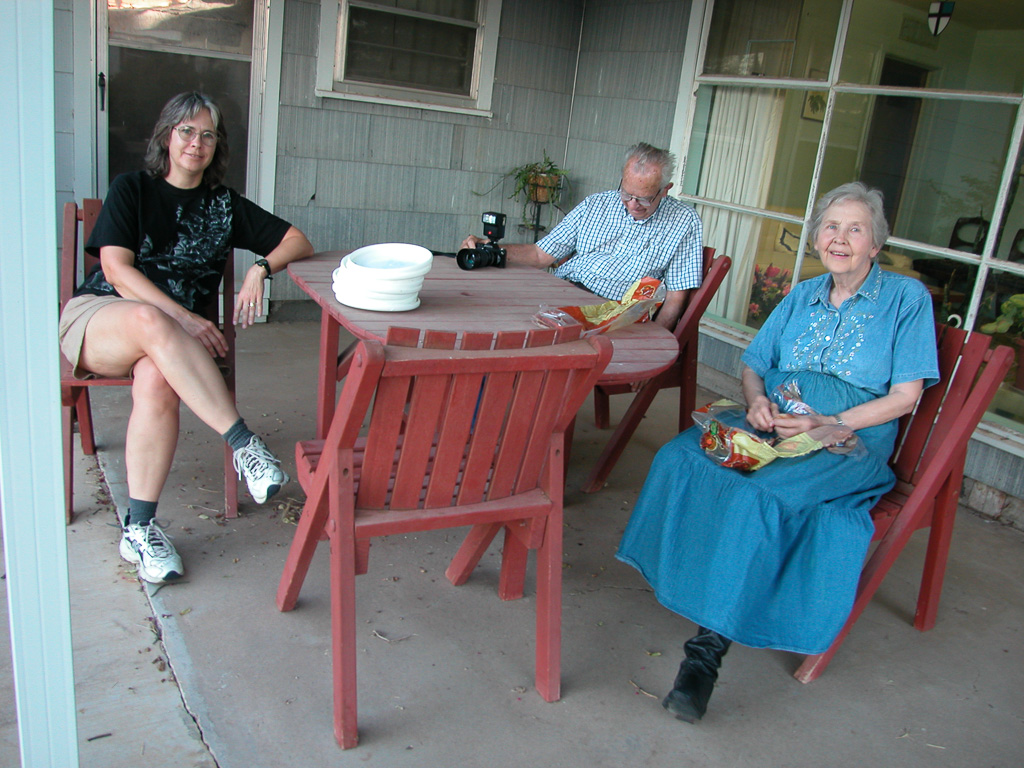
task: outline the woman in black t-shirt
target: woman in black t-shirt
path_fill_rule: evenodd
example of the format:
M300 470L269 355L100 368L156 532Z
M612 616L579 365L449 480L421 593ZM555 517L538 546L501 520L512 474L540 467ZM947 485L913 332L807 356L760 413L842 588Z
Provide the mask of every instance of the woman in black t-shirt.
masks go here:
M235 466L256 501L262 504L289 479L261 439L248 429L236 409L214 359L227 353L226 340L216 325L201 314L215 294L229 249L242 247L263 256L248 271L236 297L233 320L245 329L261 312L265 279L292 261L310 256L313 248L301 231L221 185L228 158L226 133L218 106L204 94L193 92L176 95L163 108L148 144L146 170L115 178L86 248L101 260L61 315L61 347L79 376L132 376L133 405L126 438L126 461L129 501L120 548L121 557L138 564L141 577L156 584L183 575L181 559L157 525L151 525L177 442L180 401L229 442L235 453Z

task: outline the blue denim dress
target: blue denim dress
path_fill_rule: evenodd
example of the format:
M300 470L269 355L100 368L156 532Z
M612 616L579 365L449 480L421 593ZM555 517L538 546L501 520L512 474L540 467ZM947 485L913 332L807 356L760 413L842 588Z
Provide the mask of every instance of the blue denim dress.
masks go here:
M895 482L888 463L897 429L896 421L857 431L867 451L844 456L823 451L792 459L780 459L752 473L721 467L702 453L697 427L682 433L658 452L622 540L616 557L636 567L653 588L658 601L671 610L742 644L811 654L826 651L842 627L851 609L859 576L873 533L869 510ZM859 292L837 309L829 304L830 274L798 284L771 316L744 355L744 362L763 378L768 392L793 380L799 385L804 400L820 413L834 414L887 393L891 385L923 378L927 387L939 379L930 296L922 284L911 278L881 271L876 263Z

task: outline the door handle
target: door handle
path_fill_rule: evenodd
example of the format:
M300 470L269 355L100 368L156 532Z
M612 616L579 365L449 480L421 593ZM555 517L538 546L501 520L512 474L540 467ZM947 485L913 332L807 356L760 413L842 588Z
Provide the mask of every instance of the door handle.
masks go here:
M100 103L99 108L101 112L105 110L105 99L106 77L104 73L100 72L97 78L99 94L99 101Z

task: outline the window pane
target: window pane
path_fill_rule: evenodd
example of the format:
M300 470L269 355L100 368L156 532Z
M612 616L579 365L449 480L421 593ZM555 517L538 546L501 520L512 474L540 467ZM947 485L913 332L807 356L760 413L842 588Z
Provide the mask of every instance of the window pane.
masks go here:
M107 0L110 43L141 43L148 46L157 45L205 51L213 51L251 56L252 46L253 0L169 0L161 6L137 9L130 0Z
M688 194L803 217L822 125L820 118L808 118L807 92L720 86L701 86L698 93L690 144L687 154L683 189Z
M953 259L924 254L889 244L879 252L878 258L879 264L884 270L916 278L924 283L931 295L935 320L944 323L951 322L955 325L961 325L967 314L978 269L977 264L961 262Z
M409 86L464 95L470 94L476 29L355 7L351 7L345 65L345 80L400 86Z
M765 218L698 204L697 209L704 225L704 243L729 256L733 262L729 275L714 297L708 311L713 314L742 325L759 328L774 308L789 291L801 227Z
M975 242L976 232L958 231L957 223L976 216L991 222L998 186L1010 148L1010 136L1015 117L1015 107L1003 104L911 98L885 95L838 94L819 187L823 191L856 178L883 191L887 216L894 236L944 247L954 247L979 253L983 242ZM972 240L970 247L960 243L961 236Z
M834 39L837 29L841 0L716 0L709 35L704 74L745 75L822 79L827 77Z
M943 89L1020 93L1024 83L1024 58L1019 54L1024 46L1024 4L1017 2L986 4L958 2L946 27L937 37L928 28L929 0L855 0L840 75L841 81L862 84L886 84L880 79L886 56L914 63L924 71L920 87Z
M981 331L992 335L996 343L1005 344L1016 350L1016 359L999 391L994 398L989 411L1013 422L1012 426L1020 429L1024 424L1024 332L1024 276L994 270L988 275L978 326Z

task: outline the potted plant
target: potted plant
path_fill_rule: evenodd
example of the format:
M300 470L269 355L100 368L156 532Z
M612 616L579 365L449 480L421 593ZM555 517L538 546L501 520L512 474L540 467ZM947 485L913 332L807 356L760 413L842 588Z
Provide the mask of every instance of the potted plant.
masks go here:
M528 203L534 203L538 205L548 203L557 208L564 187L563 180L567 183L568 172L554 163L544 149L543 159L512 168L503 177L513 180L513 190L509 198L523 203L522 221L526 225L530 224L528 217Z
M538 222L529 220L529 203L535 204L533 212L535 218L539 218L539 205L549 204L557 208L563 191L568 185L568 172L557 165L543 149L543 160L531 162L515 167L504 173L492 187L484 192L473 192L478 195L487 195L506 180L513 180L513 190L508 199L523 202L522 224L525 228L543 231Z
M556 165L550 158L544 149L542 161L530 162L512 169L505 174L506 178L511 178L514 182L514 188L510 198L518 200L522 198L524 203L529 202L551 203L555 206L559 202L563 178L567 176L567 171Z

